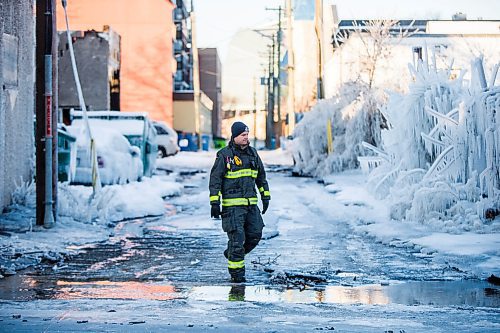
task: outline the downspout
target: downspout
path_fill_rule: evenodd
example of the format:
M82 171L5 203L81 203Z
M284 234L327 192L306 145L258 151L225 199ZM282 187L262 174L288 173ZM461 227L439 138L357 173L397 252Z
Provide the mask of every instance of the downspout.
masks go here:
M46 32L44 63L45 71L44 75L45 91L45 111L46 115L45 124L45 193L44 226L46 228L52 228L55 223L53 212L52 174L52 156L52 141L53 137L52 132L52 97L53 93L52 86L52 38L53 34L52 27L52 20L53 10L52 1L47 1L47 5L45 13L46 27L47 31Z

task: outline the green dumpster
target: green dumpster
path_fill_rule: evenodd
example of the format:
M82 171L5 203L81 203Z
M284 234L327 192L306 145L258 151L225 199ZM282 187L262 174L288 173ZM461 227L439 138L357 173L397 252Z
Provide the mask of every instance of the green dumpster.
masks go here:
M222 137L218 137L214 136L213 138L214 148L216 149L220 149L225 147L226 145L226 139Z

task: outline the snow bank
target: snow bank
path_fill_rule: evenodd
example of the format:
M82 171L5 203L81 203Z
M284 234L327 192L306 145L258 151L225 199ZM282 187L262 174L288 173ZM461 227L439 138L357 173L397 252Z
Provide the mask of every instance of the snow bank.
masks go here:
M216 152L214 151L187 152L183 152L179 153L174 156L170 156L162 159L157 160L156 165L157 169L162 170L167 170L171 171L180 169L185 170L191 169L192 170L210 170L215 160L216 156Z
M152 178L143 178L143 182L135 182L124 185L113 185L104 187L94 198L92 195L92 188L84 186L70 186L66 184L60 184L59 189L59 196L58 207L60 216L64 216L71 217L79 221L102 221L111 222L146 216L161 215L165 212L165 204L163 198L180 194L182 189L182 185L178 183L173 182L170 178L162 176L156 176Z
M79 250L79 245L107 240L110 232L110 223L126 219L138 218L147 216L164 215L166 208L164 198L181 194L182 185L175 182L175 175L171 176L155 176L151 178L144 177L142 182L135 182L124 185L113 185L103 187L96 196L92 196L92 188L83 186L71 186L66 183L60 183L58 187L58 219L54 228L44 229L36 225L36 196L34 183L30 182L19 185L13 195L13 204L6 209L0 216L0 277L30 266L40 262L44 258L56 261L61 258L61 254Z

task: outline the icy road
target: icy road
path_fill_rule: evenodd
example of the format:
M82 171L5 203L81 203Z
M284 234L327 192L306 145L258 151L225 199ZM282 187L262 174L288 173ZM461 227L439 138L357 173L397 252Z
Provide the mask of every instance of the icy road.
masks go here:
M292 177L290 172L278 167L270 167L268 174L272 197L270 209L264 218L266 224L263 240L247 259L247 284L230 284L223 252L227 239L220 226L221 221L209 219L207 168L187 168L173 165L163 168L178 173L178 181L184 185L184 195L166 200L167 212L165 216L123 221L111 228L109 241L84 246L78 255L0 280L0 332L123 332L195 332L202 331L233 332L309 332L324 331L347 332L427 332L500 332L500 288L476 279L468 273L445 261L433 260L432 254L396 241L385 245L352 228L349 219L356 219L358 225L369 225L379 212L362 200L349 200L341 194L349 185L330 186L329 191L314 179Z

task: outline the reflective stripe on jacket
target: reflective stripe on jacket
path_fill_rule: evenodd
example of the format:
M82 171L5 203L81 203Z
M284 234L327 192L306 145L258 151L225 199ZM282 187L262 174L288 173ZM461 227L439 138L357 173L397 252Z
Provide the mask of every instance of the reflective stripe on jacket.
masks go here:
M249 146L245 149L240 149L231 141L228 146L218 151L215 162L211 170L209 186L210 196L210 203L221 204L226 207L235 206L256 205L258 201L256 186L260 194L262 200L270 200L270 193L265 171L262 161L254 148Z

